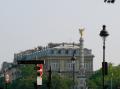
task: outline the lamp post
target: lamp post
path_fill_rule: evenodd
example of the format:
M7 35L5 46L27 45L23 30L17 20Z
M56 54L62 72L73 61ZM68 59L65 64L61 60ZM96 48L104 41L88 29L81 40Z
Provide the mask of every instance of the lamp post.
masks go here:
M106 32L106 27L107 26L103 25L103 29L101 30L99 35L102 37L103 41L103 58L102 69L103 81L103 89L105 89L104 79L105 73L106 72L105 69L105 63L108 63L106 62L105 61L105 41L107 36L109 35L107 31Z
M73 89L74 89L75 85L75 61L76 59L74 53L75 55L75 49L73 52L73 55L71 59L73 66Z

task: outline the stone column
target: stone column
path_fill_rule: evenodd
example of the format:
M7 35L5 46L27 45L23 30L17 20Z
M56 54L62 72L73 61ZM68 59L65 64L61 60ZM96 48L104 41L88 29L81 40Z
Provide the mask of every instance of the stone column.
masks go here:
M78 81L78 85L77 89L86 89L86 80L85 73L84 60L84 44L83 33L84 29L79 29L80 34L81 36L79 42L80 40L80 55L79 64L79 68Z

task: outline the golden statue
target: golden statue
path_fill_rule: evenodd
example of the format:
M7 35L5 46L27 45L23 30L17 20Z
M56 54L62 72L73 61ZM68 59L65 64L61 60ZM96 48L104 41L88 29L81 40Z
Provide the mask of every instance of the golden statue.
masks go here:
M81 37L83 37L83 34L84 28L80 29L79 30Z

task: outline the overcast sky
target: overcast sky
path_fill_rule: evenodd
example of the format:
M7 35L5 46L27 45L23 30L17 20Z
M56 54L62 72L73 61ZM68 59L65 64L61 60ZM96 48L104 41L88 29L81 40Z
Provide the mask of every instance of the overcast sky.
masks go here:
M99 33L102 29L102 25L105 24L108 31L110 35L111 36L107 37L106 44L106 61L114 63L115 65L120 64L120 56L119 58L120 52L120 34L119 36L120 30L120 0L116 0L115 4L108 4L103 2L105 1L101 0L0 0L0 64L4 61L12 62L14 57L14 53L17 53L24 50L31 49L40 45L45 46L50 42L79 42L80 35L78 29L84 27L85 29L84 39L85 41L85 48L87 48L92 49L92 53L95 55L94 62L94 68L95 70L101 67L102 57L102 40L100 36L99 37Z

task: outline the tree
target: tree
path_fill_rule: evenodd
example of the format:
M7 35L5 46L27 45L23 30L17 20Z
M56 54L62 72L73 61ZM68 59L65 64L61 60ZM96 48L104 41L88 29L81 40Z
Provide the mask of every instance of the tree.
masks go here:
M20 71L21 69L22 77L13 81L12 83L8 84L8 89L35 89L34 86L35 81L36 83L36 78L37 76L35 68L34 70L35 65L22 65L19 67ZM68 78L59 76L59 75L58 73L54 74L53 72L51 82L51 89L70 89L72 84L72 80ZM47 73L43 73L43 84L40 89L48 89L48 85L47 87L48 82L48 78L46 74ZM4 79L0 79L0 86L3 86L4 88Z
M54 74L52 78L52 84L51 89L70 89L72 86L72 80L71 79L66 77L67 78L59 76L58 74Z
M116 88L120 86L120 66L119 65L117 66L113 66L112 63L109 63L108 73L109 74L105 76L105 86L109 87L107 88L110 89L111 87L111 81L112 83L112 88L114 89L118 89ZM93 75L87 80L87 84L90 88L95 89L102 89L102 70L100 69L96 71L95 71Z

